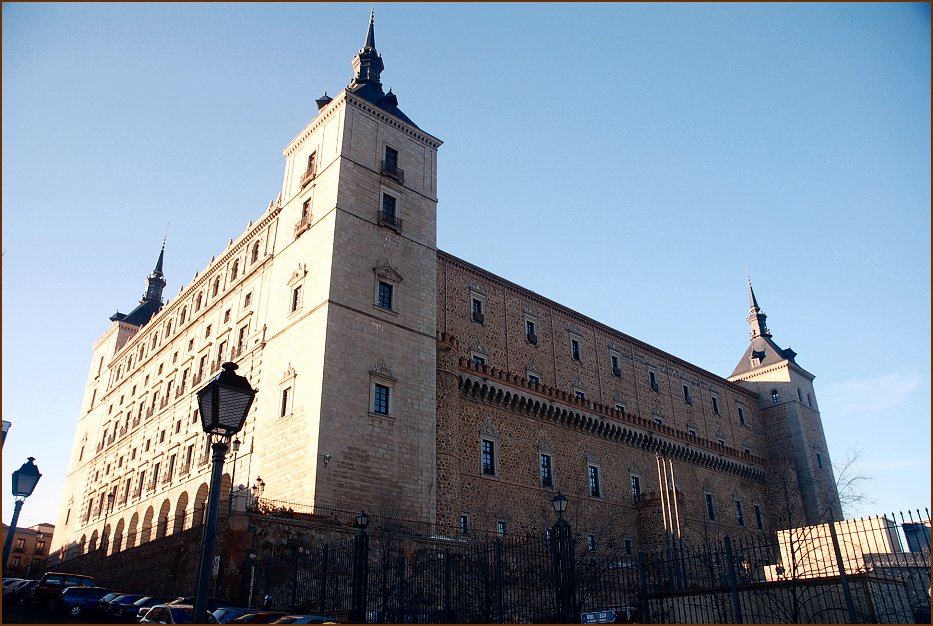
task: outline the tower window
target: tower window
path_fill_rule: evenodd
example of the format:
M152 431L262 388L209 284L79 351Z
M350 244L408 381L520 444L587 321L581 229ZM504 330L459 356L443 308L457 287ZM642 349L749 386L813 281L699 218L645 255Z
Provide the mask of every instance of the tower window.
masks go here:
M572 359L580 361L581 357L580 352L580 344L579 340L575 338L570 338L571 355Z
M301 285L297 285L292 291L290 307L290 312L296 311L301 305L301 301L302 289Z
M479 369L486 364L486 359L482 356L473 354L472 359L473 364L476 369Z
M538 340L536 332L536 323L532 320L526 319L525 322L526 338L529 343L537 345Z
M797 390L798 400L801 403L803 403L803 399L801 390L798 386Z
M528 376L528 380L529 384L533 384L535 385L540 384L540 377L534 374L529 373Z
M475 297L471 298L471 312L472 320L481 324L484 323L484 304L482 299Z
M393 306L393 285L380 280L378 283L377 306L384 309L392 310Z
M549 488L553 486L552 465L552 459L550 455L546 454L540 454L540 474L541 486Z
M587 534L587 540L586 542L587 550L592 552L596 550L596 538L595 534L589 533L591 534Z
M705 496L707 515L708 520L715 521L715 511L713 497L711 493L706 493Z
M776 404L780 402L780 395L777 389L772 389L771 392L772 403Z
M496 531L499 536L504 536L507 531L507 522L503 520L497 520L496 525Z
M373 394L373 413L380 415L389 415L390 386L377 383L374 383Z
M218 277L217 276L213 282L212 291L212 297L216 297L218 294L220 286L220 278Z
M253 244L251 253L250 258L250 262L251 264L255 263L258 259L259 255L260 245L258 241Z
M740 424L745 425L746 423L745 415L743 406L739 405L737 407Z
M619 356L613 353L610 354L610 359L613 375L617 377L621 377L621 372Z
M816 452L816 458L818 466L821 470L823 468L823 464L821 454L818 452Z
M589 490L591 497L601 497L601 489L599 469L596 465L588 465L588 476Z
M759 505L755 504L754 507L754 511L756 526L757 530L763 530L763 518L761 509Z
M292 396L292 387L287 387L282 390L281 399L280 413L280 417L283 417L287 415L291 412Z
M719 401L717 396L712 396L711 401L712 399L712 405L713 413L716 415L720 415Z
M735 499L735 507L737 523L740 527L745 527L743 511L741 501Z
M656 374L652 369L648 371L649 382L650 388L654 391L659 391L659 387Z
M482 459L482 474L490 476L496 476L495 442L483 438L482 443L481 461Z
M386 225L395 228L401 225L397 217L397 198L383 192L382 199L382 206L379 215L379 224Z
M459 529L460 534L468 534L469 530L469 517L465 514L461 514L460 516Z
M692 404L692 398L689 385L683 384L683 392L684 402L687 404Z
M630 476L632 498L635 503L639 502L641 494L640 483L640 478L634 474Z
M810 393L807 393L807 403L810 408L813 408L812 398Z

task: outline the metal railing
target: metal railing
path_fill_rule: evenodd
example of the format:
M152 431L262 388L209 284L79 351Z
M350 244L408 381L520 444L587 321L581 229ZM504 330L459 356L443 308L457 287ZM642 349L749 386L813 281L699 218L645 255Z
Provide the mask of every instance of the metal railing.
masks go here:
M388 176L404 184L404 170L398 167L397 164L387 163L384 159L381 163L381 174Z
M377 214L377 224L391 228L397 232L401 232L402 226L402 220L394 214L380 209Z

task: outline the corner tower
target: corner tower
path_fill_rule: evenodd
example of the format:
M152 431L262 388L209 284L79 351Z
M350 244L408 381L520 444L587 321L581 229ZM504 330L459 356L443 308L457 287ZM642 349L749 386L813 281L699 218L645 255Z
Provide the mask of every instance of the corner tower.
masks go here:
M750 330L750 344L729 379L757 392L763 427L769 445L768 456L773 485L780 493L774 493L777 502L797 501L784 512L785 521L795 525L827 522L830 514L842 520L834 477L813 385L814 376L796 362L796 354L791 348L783 349L775 343L766 323L767 316L761 309L749 278L748 291L750 308L747 317Z
M442 141L423 131L399 109L396 96L382 88L383 60L376 49L374 18L371 14L364 43L352 63L354 75L348 86L334 96L317 99L317 116L284 148L285 176L277 204L281 209L275 236L275 260L269 313L262 368L268 392L260 399L259 419L268 421L256 430L256 466L270 491L291 502L313 502L316 507L368 511L412 520L433 521L435 512L436 314L436 270L437 150Z

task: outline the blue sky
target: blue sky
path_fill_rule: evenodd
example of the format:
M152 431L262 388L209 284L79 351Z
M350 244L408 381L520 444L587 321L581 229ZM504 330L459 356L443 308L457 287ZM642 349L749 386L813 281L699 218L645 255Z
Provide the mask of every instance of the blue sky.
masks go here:
M745 271L749 271L776 342L799 352L798 362L813 374L833 462L862 448L859 471L872 476L859 515L930 506L930 8L928 4L415 4L376 5L376 43L386 65L382 80L416 124L445 141L439 156L439 247L722 376L729 375L747 346ZM13 422L3 453L3 494L9 494L10 473L32 455L45 476L23 510L21 525L55 521L93 343L106 329L113 311L129 312L140 298L167 228L166 295L170 298L267 207L282 186L282 147L316 114L315 97L339 92L352 78L350 62L363 40L370 4L4 4L2 7L3 418ZM12 517L12 498L3 495L3 522Z

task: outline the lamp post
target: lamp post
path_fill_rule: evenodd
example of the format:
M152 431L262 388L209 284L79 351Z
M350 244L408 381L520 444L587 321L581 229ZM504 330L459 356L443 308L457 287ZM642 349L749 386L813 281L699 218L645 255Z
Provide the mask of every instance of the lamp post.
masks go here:
M357 534L354 539L354 565L352 575L351 619L358 622L365 621L366 609L368 550L368 537L366 530L368 523L368 516L364 509L356 517Z
M574 594L574 552L570 525L563 517L568 505L568 498L559 491L552 499L552 505L559 518L552 528L553 534L552 550L555 585L555 591L557 595L559 611L559 616L563 623L575 623Z
M237 455L241 445L239 438L234 438L231 444L232 449L234 453L233 467L230 492L228 500L228 516L232 514L232 507L235 488L236 463L237 459Z
M16 499L14 507L14 514L8 531L8 535L4 545L2 567L5 573L7 569L7 562L12 545L18 519L24 500L32 494L41 476L40 472L34 463L34 457L28 457L28 461L12 474L12 493Z
M216 531L216 524L219 507L222 469L230 438L241 430L256 393L246 378L236 374L237 364L230 362L224 362L220 373L209 381L197 394L203 430L210 436L217 435L218 439L212 445L212 469L207 511L193 612L193 622L202 624L207 607L209 582Z

